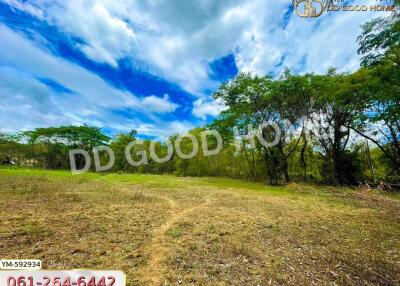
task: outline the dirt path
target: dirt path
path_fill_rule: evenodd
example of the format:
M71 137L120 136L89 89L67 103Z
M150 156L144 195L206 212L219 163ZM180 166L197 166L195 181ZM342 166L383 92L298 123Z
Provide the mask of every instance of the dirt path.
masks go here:
M170 206L170 216L165 223L156 229L149 244L144 248L144 253L148 254L148 259L147 263L139 272L142 282L147 283L144 285L165 285L163 261L170 251L169 242L167 231L176 223L190 213L202 207L210 202L209 198L205 198L205 201L195 206L184 207L174 200L168 197L158 195L156 196L167 201Z

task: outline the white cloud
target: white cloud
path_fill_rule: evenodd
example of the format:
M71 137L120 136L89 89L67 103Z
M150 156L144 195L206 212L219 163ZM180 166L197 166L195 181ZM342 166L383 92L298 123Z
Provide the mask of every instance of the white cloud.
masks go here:
M178 133L182 134L185 133L191 129L195 128L195 125L187 121L174 121L169 123L164 127L169 131L167 132L164 131L163 135L164 134L174 134Z
M153 95L144 98L142 102L142 106L148 110L159 113L169 113L175 111L179 106L179 105L172 102L170 102L169 97L166 93L163 98L160 98Z
M290 0L277 1L259 0L231 0L223 1L201 0L186 1L172 0L145 0L141 1L119 0L112 1L104 0L75 0L67 1L33 0L31 6L38 10L40 6L46 9L46 19L73 35L81 38L87 43L79 47L92 59L115 66L119 58L132 57L149 64L151 69L159 75L177 82L191 91L198 92L207 84L212 84L207 74L208 62L234 50L240 69L263 73L273 70L275 65L281 56L288 54L285 64L295 66L303 55L312 60L306 67L317 69L321 66L346 66L348 57L356 55L356 38L360 30L359 25L374 16L383 15L375 12L355 13L338 12L331 15L325 14L315 19L304 19L293 14L285 30L280 25L284 14L291 4ZM20 9L28 5L25 1L3 0ZM317 57L319 64L313 62Z
M239 71L251 71L258 74L281 71L286 66L297 72L312 72L323 73L331 66L339 67L339 71L351 71L358 68L359 62L356 39L360 32L360 25L370 19L384 14L375 12L336 12L313 19L300 18L294 14L289 17L284 29L282 25L284 15L291 4L291 0L274 1L266 0L194 0L190 1L172 0L145 0L141 1L123 0L73 0L69 1L53 0L33 0L28 2L20 0L0 0L41 18L59 27L62 31L84 40L77 47L89 58L95 61L117 67L119 59L128 58L137 66L144 65L149 72L177 84L187 91L199 97L194 103L192 113L195 117L205 120L209 116L216 116L221 110L220 105L208 99L208 91L217 88L219 83L209 77L209 62L233 52ZM35 48L31 49L25 42L9 36L11 32L1 28L0 33L6 40L6 48L2 47L0 54L7 59L13 59L12 65L33 74L41 74L52 78L79 93L87 106L92 106L91 111L100 109L125 107L150 112L164 113L176 110L177 106L166 98L157 98L153 96L141 100L129 93L112 88L97 76L64 60L48 56ZM73 110L73 103L64 100L63 104Z
M0 96L2 103L0 106L0 120L2 129L11 131L32 129L32 127L47 126L54 124L60 125L72 120L63 114L53 99L52 91L46 85L35 79L19 73L12 69L8 68L0 68Z
M55 15L50 15L50 19L63 28L67 32L83 39L86 43L80 46L81 50L92 60L102 63L107 63L114 67L118 66L117 60L123 57L132 50L136 42L134 33L127 23L120 19L111 15L109 11L100 3L76 0L63 1L62 8L58 7L51 10Z
M119 0L75 0L67 1L33 0L37 7L46 7L46 20L59 26L63 30L84 40L85 44L78 46L90 59L116 66L119 59L127 57L147 65L150 72L176 83L195 95L202 96L205 89L217 88L217 84L209 78L209 62L233 51L240 71L251 71L261 74L279 70L286 66L303 71L325 72L329 66L335 66L342 70L354 70L358 65L356 38L360 31L359 25L373 17L383 14L372 12L359 13L343 12L325 14L315 19L304 19L295 15L291 16L284 30L281 26L284 15L291 4L290 0L277 1L261 0L231 0L223 1L201 0L186 1L174 0L145 0L141 1ZM26 1L6 0L20 6ZM283 56L283 61L279 67L275 67Z
M2 62L34 76L40 77L49 78L74 91L81 96L79 100L84 100L86 103L95 107L116 108L124 106L128 108L134 108L139 106L139 102L137 98L128 92L121 91L114 88L98 76L77 65L47 53L39 49L31 42L8 28L0 25L0 33L2 36L2 49L0 49L0 55Z
M24 1L14 0L1 0L1 1L6 3L11 6L22 11L26 12L39 18L42 18L44 14L42 10L38 7L30 3Z
M69 34L82 39L84 43L77 46L86 56L95 61L116 67L119 59L124 58L130 58L137 63L144 63L150 72L178 84L188 91L197 95L201 95L203 90L216 87L217 84L208 78L208 63L216 58L226 55L234 45L230 45L237 36L236 32L240 27L235 23L220 24L221 18L226 9L241 2L237 0L213 1L136 1L121 0L117 1L97 0L48 1L42 0L32 0L39 6L45 7L45 18Z
M192 114L196 117L205 120L206 120L208 115L209 116L215 117L219 115L221 111L225 110L225 106L220 102L215 100L205 100L204 98L200 98L193 103L193 107Z
M188 121L180 121L174 120L172 121L160 121L152 123L145 123L131 122L117 123L113 124L113 129L121 131L128 131L134 129L140 134L138 135L144 135L156 137L160 137L164 140L173 134L179 133L181 134L186 132L196 127L194 124Z
M2 47L0 51L0 60L3 66L0 70L0 97L2 101L0 116L0 127L9 130L31 129L35 127L65 124L79 124L88 123L100 127L107 127L119 130L126 130L121 128L129 128L127 130L146 124L155 126L155 121L159 125L159 119L156 113L166 113L174 110L177 106L169 100L168 95L159 100L153 96L140 98L126 91L118 90L95 74L88 71L77 65L47 53L39 49L30 41L10 29L0 25L0 33L2 37ZM63 94L57 93L36 78L48 78L72 90L74 94ZM135 118L130 118L113 111L128 110L135 111ZM148 122L144 122L139 118L148 118ZM164 104L163 108L155 104Z

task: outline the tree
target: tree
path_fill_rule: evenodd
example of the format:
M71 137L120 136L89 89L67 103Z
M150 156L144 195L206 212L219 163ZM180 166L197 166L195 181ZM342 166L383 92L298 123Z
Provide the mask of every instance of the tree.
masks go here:
M368 22L363 25L363 31L358 39L360 46L358 52L363 56L362 61L362 65L368 68L371 75L370 79L365 85L367 90L364 92L363 96L359 98L365 106L364 112L360 113L358 117L358 124L354 126L353 130L363 137L374 143L385 155L393 169L393 173L400 174L400 13L400 9L395 10L390 17L381 17ZM395 5L400 8L400 1L395 1Z
M19 135L17 134L15 135L3 133L0 132L0 165L1 163L8 164L15 163L20 164L23 159L24 159L24 155L26 152L26 147L25 145L20 143L21 139Z
M126 133L119 133L111 143L110 146L114 153L115 159L114 170L123 171L125 172L130 171L134 171L135 169L133 166L129 165L128 161L126 160L125 151L126 146L127 146L132 142L136 141L137 130L131 130L130 132ZM134 152L131 153L134 154Z
M360 136L369 140L379 148L387 158L395 173L400 174L400 81L400 70L398 66L386 63L381 63L366 70L369 74L368 78L365 82L363 90L357 98L357 105L364 108L357 108L356 121L350 128L356 132Z
M111 139L102 133L100 129L96 127L85 126L66 126L43 128L38 128L32 131L23 132L23 135L27 137L30 144L34 147L34 145L43 145L46 149L40 154L35 155L44 158L44 166L47 168L53 169L61 167L67 167L66 162L69 162L68 151L72 149L82 149L91 152L93 147L106 144ZM84 158L78 157L76 160L77 168L84 166Z
M228 108L222 112L220 117L214 122L213 126L222 131L222 134L233 133L234 128L238 128L239 134L244 135L248 133L248 125L252 125L257 128L260 124L267 123L276 123L279 127L281 135L276 145L272 147L267 147L262 144L255 145L258 151L256 155L251 150L247 144L243 144L243 152L248 163L251 175L255 177L254 163L256 162L255 157L261 155L264 161L267 172L267 177L270 183L286 182L290 181L288 170L288 158L292 155L298 144L288 146L287 143L291 139L286 136L287 126L287 122L296 125L302 125L302 117L308 113L308 109L310 85L309 76L299 76L293 75L287 70L278 81L267 76L261 77L249 74L241 74L229 83L222 85L214 95L215 98L222 100ZM271 138L275 138L278 134L274 128L263 128L261 134L262 138L268 142L272 142ZM233 140L233 134L225 137L227 137ZM249 158L249 154L253 159Z
M397 9L388 17L382 17L376 18L362 25L362 33L358 38L359 46L358 53L363 56L361 62L362 66L371 66L388 61L400 66L400 1L397 0L393 2Z
M358 97L361 91L364 90L365 74L337 74L334 69L330 69L326 75L314 75L312 79L313 90L312 111L310 117L312 129L311 133L316 141L318 146L316 150L323 158L324 162L323 169L327 182L338 184L355 184L360 179L359 176L352 176L353 173L359 174L357 168L350 172L349 169L353 168L353 162L354 156L348 148L351 135L350 129L353 125L356 117L359 113L363 111L363 106L359 104Z

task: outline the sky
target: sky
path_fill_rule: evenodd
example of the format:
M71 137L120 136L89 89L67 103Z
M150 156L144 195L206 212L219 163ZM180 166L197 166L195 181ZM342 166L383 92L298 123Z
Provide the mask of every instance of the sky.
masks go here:
M77 125L87 124L101 128L108 136L135 129L143 138L152 138L185 131L212 121L224 108L222 104L213 100L212 95L222 83L228 81L240 72L250 72L261 75L270 74L276 77L287 67L296 73L325 73L329 67L337 67L340 72L352 72L360 66L356 40L361 31L360 25L374 17L382 16L384 12L345 12L325 13L317 18L301 18L294 13L291 0L140 0L0 0L0 130L7 132L30 130L35 128L70 124Z

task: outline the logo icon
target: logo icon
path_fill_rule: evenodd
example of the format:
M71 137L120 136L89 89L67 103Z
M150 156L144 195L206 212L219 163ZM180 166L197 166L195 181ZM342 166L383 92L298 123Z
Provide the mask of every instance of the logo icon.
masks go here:
M307 18L309 17L313 18L318 17L323 13L325 9L325 4L324 6L323 0L293 0L294 9L296 13L298 16Z

